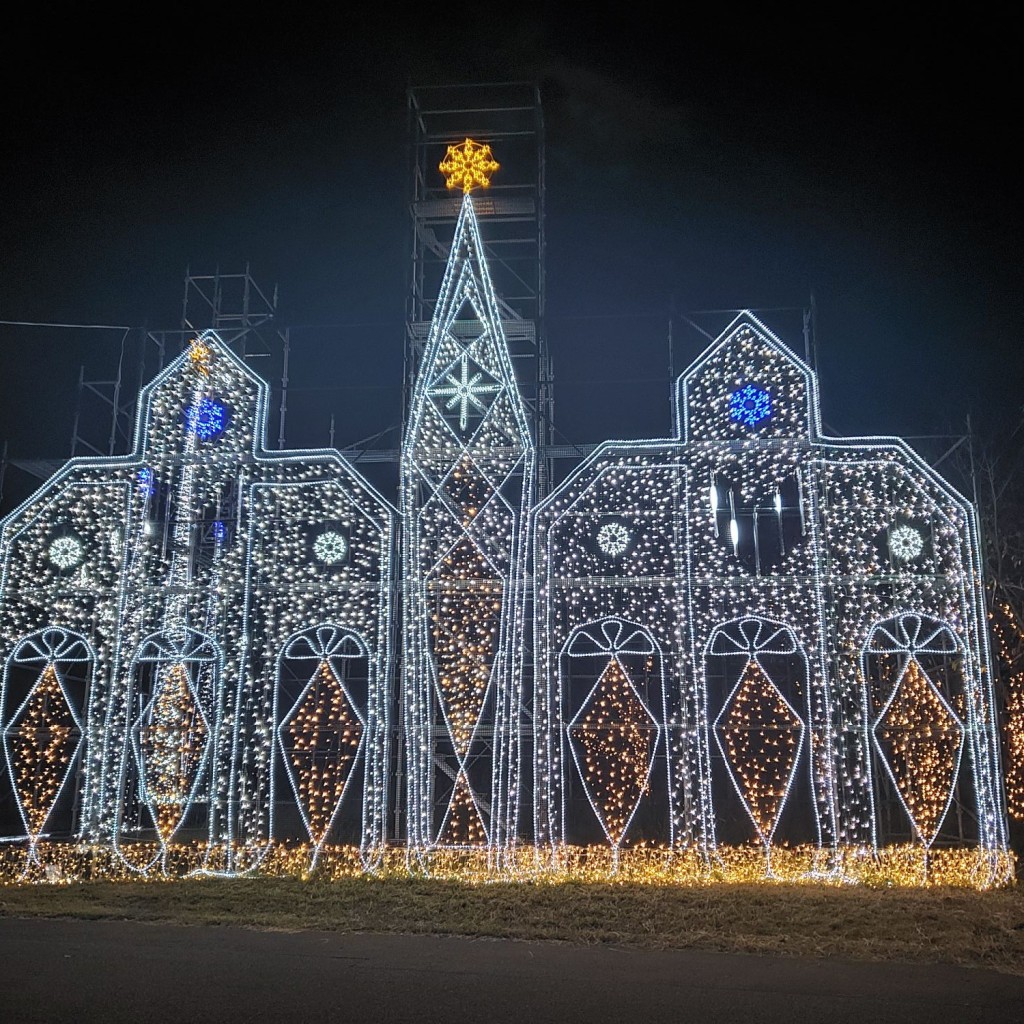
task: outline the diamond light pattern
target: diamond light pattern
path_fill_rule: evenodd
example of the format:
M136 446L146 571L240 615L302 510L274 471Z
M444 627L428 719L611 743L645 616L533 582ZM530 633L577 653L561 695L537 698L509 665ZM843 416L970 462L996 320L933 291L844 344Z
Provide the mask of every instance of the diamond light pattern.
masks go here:
M658 732L657 723L639 696L620 662L612 657L587 700L568 728L575 758L589 798L613 846L617 848L622 844L633 816L648 787Z
M486 829L479 809L476 804L465 771L458 771L447 813L438 841L446 845L458 847L473 847L486 845L488 838Z
M155 824L162 843L166 846L180 825L204 758L209 740L209 729L192 693L187 668L181 663L169 667L162 675L157 691L150 704L148 716L144 714L139 732L139 742L147 800L154 815Z
M525 406L519 392L471 198L465 195L413 393L402 446L401 497L403 536L403 711L406 723L408 838L418 857L439 845L463 846L482 826L459 824L483 820L488 844L500 851L514 847L519 835L519 730L522 684L524 589L524 530L531 502L534 450Z
M964 728L915 658L910 658L890 700L875 726L876 741L920 840L928 847L935 841L955 785L964 737Z
M453 743L460 760L464 760L483 709L497 645L502 607L502 581L494 576L480 552L464 538L444 560L432 586L438 606L431 623L432 652L435 661L437 690Z
M30 835L37 836L42 832L66 779L69 765L78 748L81 733L54 667L51 663L44 670L21 709L6 731L16 792Z
M362 741L364 726L328 661L320 662L317 670L281 727L282 744L288 771L313 842L317 846L323 843L345 792Z
M737 684L716 723L716 736L735 785L762 842L770 842L784 807L785 799L798 761L804 723L756 659L750 657Z

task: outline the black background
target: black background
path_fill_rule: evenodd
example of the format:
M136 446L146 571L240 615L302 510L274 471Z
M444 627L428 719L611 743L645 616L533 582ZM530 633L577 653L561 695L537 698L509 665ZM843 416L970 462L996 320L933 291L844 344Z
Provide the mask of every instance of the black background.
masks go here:
M737 8L703 20L683 6L663 15L621 8L614 17L580 6L533 17L524 8L422 8L414 14L387 5L310 17L300 10L140 9L130 16L82 6L69 15L9 13L5 31L0 320L179 327L183 273L250 270L264 289L280 288L280 322L293 326L288 446L326 445L332 414L340 447L400 423L404 302L410 235L406 212L407 86L525 79L540 81L547 128L548 340L555 364L557 440L663 436L669 431L667 324L670 310L802 307L814 291L824 420L833 433L923 435L963 433L968 414L984 437L1013 429L1021 416L1019 73L1009 15L893 21L893 13L848 8L788 19L774 10L750 22ZM123 332L0 327L0 436L13 460L68 455L80 365L92 379L114 377ZM799 313L765 314L766 321L802 352ZM699 354L707 339L681 331L675 338L676 373ZM37 485L26 473L8 470L2 512Z

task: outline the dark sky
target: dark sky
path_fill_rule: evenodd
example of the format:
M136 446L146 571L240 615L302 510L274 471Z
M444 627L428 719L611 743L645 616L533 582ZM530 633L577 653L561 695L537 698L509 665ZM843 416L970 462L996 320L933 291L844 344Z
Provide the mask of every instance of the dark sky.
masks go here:
M533 19L513 9L430 9L411 19L386 5L369 14L345 7L319 21L275 7L272 19L201 9L130 27L85 7L58 24L24 13L8 24L2 174L0 319L177 328L184 271L250 270L262 287L280 289L280 321L293 327L288 444L325 444L332 414L340 447L399 422L404 303L408 251L405 94L408 86L522 79L540 81L547 127L549 343L556 370L556 424L562 437L575 442L666 434L669 422L666 335L669 310L799 307L815 292L824 418L833 432L923 435L962 431L968 413L988 433L1017 424L1022 405L1020 149L1019 77L1011 27L996 20L891 24L860 10L828 21L699 23L682 7L679 24L573 8ZM74 418L79 365L94 379L114 376L121 332L0 327L0 435L13 459L66 456ZM798 314L764 315L796 349L802 348ZM1 512L35 485L16 468L8 473ZM698 334L676 333L677 371L701 352ZM713 330L728 318L697 318Z

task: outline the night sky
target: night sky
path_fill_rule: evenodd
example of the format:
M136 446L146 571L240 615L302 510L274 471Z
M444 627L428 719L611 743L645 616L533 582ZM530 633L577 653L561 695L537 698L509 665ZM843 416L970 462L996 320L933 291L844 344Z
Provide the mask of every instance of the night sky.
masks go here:
M412 85L528 80L540 82L547 128L548 339L554 360L557 440L587 443L613 437L663 436L669 431L667 329L670 311L802 308L814 292L824 421L833 433L948 434L962 432L969 413L982 435L1008 430L1020 420L1022 401L1020 171L1013 154L1021 145L1018 72L1010 25L870 20L786 27L780 22L713 24L608 20L586 7L534 21L513 9L431 9L412 19L385 5L371 15L345 8L318 22L275 7L273 20L178 9L141 29L114 23L88 8L55 25L30 14L8 24L2 174L0 320L177 328L186 265L198 273L250 271L262 288L280 287L280 324L293 327L288 446L326 445L332 414L340 447L400 423L404 302L411 232L407 212L405 89ZM14 460L68 455L80 365L96 380L115 375L123 331L0 327L0 437ZM799 312L763 313L762 317L800 352ZM676 327L676 372L699 354L707 339ZM24 472L8 470L1 512L37 485ZM714 334L730 316L694 317Z

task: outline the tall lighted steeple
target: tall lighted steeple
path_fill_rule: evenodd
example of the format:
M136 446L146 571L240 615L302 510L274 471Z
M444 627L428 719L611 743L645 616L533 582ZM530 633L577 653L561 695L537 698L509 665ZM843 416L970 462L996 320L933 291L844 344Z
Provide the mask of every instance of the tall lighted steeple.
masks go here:
M489 847L500 854L515 841L518 810L525 545L523 537L532 496L534 449L525 408L518 389L487 264L471 194L497 167L488 148L468 140L450 148L441 168L448 176L448 187L463 189L462 205L428 339L418 371L402 451L401 509L403 522L402 573L404 591L403 690L408 762L408 836L413 849Z

